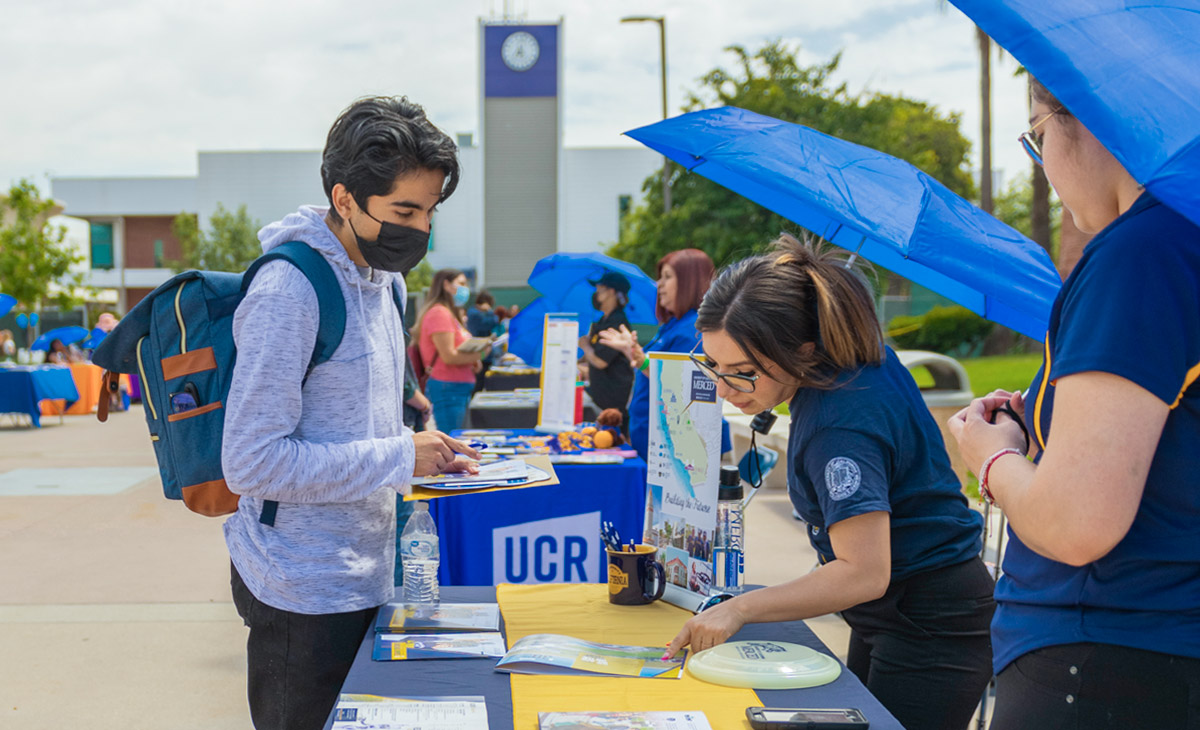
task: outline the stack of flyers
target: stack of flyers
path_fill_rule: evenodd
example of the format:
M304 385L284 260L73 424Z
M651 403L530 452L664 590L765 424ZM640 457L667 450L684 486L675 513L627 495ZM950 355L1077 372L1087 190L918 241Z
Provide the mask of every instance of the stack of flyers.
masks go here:
M397 661L427 659L450 659L461 658L502 657L506 650L502 634L498 632L484 632L478 633L458 632L460 633L410 634L376 633L372 658L376 661Z
M388 697L359 694L340 694L334 711L332 730L346 730L368 728L379 730L472 730L489 730L485 698L480 696L414 697Z
M429 632L463 632L498 631L500 627L500 611L497 603L411 603L393 602L380 607L375 624L376 632L396 633Z

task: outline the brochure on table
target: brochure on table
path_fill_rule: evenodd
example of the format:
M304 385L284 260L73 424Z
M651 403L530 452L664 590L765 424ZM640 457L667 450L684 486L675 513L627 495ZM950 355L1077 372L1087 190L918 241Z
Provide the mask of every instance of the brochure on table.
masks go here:
M541 382L541 397L539 405L537 431L556 432L574 428L576 371L579 330L577 315L570 313L546 313L544 321L544 331Z
M383 730L488 730L488 724L485 697L479 696L417 697L388 697L360 694L340 694L335 708L332 730L346 730L366 728Z
M397 633L401 632L498 631L500 626L500 614L498 603L415 603L393 602L384 605L378 611L375 626L377 632Z
M704 713L697 711L647 711L643 712L539 712L539 730L712 730Z
M582 675L598 674L617 676L664 679L679 679L687 652L682 650L674 659L662 660L662 647L627 646L602 644L560 634L533 634L519 639L495 666L498 671L529 674Z
M686 354L648 352L651 410L649 422L647 511L643 541L658 547L667 578L663 600L694 612L708 596L712 581L712 545L715 535L720 461L722 401L717 398L715 383L696 367Z
M477 658L486 657L499 658L505 654L506 648L502 634L498 632L487 632L477 633L460 632L456 633L405 634L376 633L372 656L373 661L399 661L429 659Z
M529 481L513 484L490 485L486 484L462 485L452 488L437 485L429 486L412 485L410 494L404 496L405 501L427 500L462 495L473 495L495 491L557 485L559 480L547 455L530 455L520 457L528 464Z

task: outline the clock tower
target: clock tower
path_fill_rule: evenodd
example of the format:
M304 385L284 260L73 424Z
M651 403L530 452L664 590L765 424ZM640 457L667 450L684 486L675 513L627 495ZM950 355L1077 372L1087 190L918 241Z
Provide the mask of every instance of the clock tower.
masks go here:
M488 286L523 286L536 261L558 251L561 148L561 22L554 24L480 23L482 71L481 127L484 176L484 247L482 281Z

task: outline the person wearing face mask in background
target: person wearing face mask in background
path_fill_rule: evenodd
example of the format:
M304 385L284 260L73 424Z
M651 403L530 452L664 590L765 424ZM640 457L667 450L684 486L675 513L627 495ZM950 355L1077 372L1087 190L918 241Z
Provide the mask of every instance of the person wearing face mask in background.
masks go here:
M238 352L225 409L222 464L228 488L240 497L238 509L223 525L232 565L231 582L234 604L250 631L247 644L248 694L251 718L256 728L322 728L362 639L371 626L376 608L392 597L397 493L408 493L412 477L473 468L478 452L436 430L415 434L401 421L405 354L402 320L393 300L394 290L405 301L404 274L425 256L433 211L455 188L460 174L453 141L429 122L422 108L403 98L377 97L357 100L332 124L322 156L321 175L330 208L306 206L259 231L264 252L292 239L305 242L327 261L343 294L346 312L345 335L330 359L306 373L318 332L317 294L302 271L283 261L271 261L261 268L234 315L233 336ZM262 522L264 502L278 502L273 525Z
M466 276L457 269L444 269L436 272L419 316L414 338L419 344L421 357L427 368L428 379L424 392L432 403L434 421L438 429L447 432L464 427L468 406L485 351L462 352L457 349L471 337L464 324L465 307L471 297Z
M622 430L628 434L627 408L633 383L634 373L628 358L620 351L600 343L600 333L610 329L628 329L630 323L624 312L631 284L623 274L606 270L598 279L588 281L595 287L593 306L602 313L601 318L592 324L589 333L579 338L579 346L584 354L580 364L586 364L588 373L588 391L598 410L614 408L620 411L622 416Z

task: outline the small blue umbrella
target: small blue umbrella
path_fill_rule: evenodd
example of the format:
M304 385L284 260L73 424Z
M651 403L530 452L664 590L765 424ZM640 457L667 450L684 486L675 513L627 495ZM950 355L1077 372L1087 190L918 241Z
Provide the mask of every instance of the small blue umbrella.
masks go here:
M553 312L571 312L580 315L581 322L589 323L599 318L601 313L592 306L592 297L596 288L589 282L597 280L608 270L624 275L630 283L629 301L625 308L625 314L631 323L657 324L656 310L657 290L655 282L636 265L598 253L556 253L537 261L527 282L545 298Z
M0 317L4 316L15 307L17 302L15 298L10 295L4 294L0 294Z
M56 339L61 341L65 345L76 343L88 337L89 332L86 328L78 326L66 326L47 331L37 338L30 347L31 350L48 350L52 341Z
M949 190L935 179L906 162L887 154L732 106L690 113L625 133L691 170L769 209L840 246L940 294L986 318L1039 340L1044 339L1051 306L1062 282L1048 254L1040 246Z
M1194 1L1162 0L1057 0L950 0L1045 85L1120 162L1132 176L1162 202L1200 225L1200 9Z
M99 327L95 327L91 331L89 335L80 345L85 349L94 350L104 339L109 334Z

